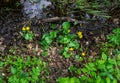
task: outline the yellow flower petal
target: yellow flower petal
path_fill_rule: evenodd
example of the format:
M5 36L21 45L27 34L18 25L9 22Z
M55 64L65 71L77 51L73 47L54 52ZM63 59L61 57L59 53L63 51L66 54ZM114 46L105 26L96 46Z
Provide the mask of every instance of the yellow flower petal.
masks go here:
M67 31L70 32L70 29Z
M78 36L80 39L83 38L82 32L80 31L76 34L78 34Z
M27 25L26 30L29 31L30 29L29 25L28 27Z
M87 54L84 52L83 51L81 55L84 56Z
M75 49L73 48L69 48L70 51L73 51Z
M22 31L25 31L27 29L24 27L23 26Z
M83 35L79 35L79 38L82 39L83 37Z
M80 31L76 34L81 35L82 35L82 32Z

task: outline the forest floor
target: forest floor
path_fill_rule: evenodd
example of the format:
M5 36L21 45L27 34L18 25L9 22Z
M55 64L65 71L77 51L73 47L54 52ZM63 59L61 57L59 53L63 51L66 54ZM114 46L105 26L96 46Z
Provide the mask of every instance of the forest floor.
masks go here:
M71 25L70 30L70 34L77 34L78 31L81 31L83 33L83 37L81 39L77 38L77 42L78 41L80 45L81 51L75 50L71 51L73 52L71 53L83 55L82 54L84 50L85 56L82 56L83 60L82 62L77 61L74 57L66 58L65 59L59 51L63 49L64 45L59 45L56 40L52 42L48 49L44 51L41 47L43 47L38 43L43 40L42 39L43 34L48 33L55 30L56 32L62 25L62 23L68 21L66 20L63 21L59 20L55 22L41 22L40 20L34 19L30 20L24 17L19 13L11 12L3 12L2 10L2 14L0 16L0 55L1 59L2 59L9 55L14 56L21 56L28 57L26 56L34 57L32 56L39 57L44 61L47 62L47 66L49 71L49 75L45 78L49 78L49 79L51 83L55 83L56 79L60 77L71 76L69 77L76 76L78 75L72 73L68 70L70 66L75 66L79 68L84 66L84 64L86 64L89 58L95 59L93 58L101 55L101 51L102 45L103 44L107 42L106 36L109 34L112 34L112 30L115 28L120 27L119 20L116 20L116 18L112 18L111 20L107 20L104 22L99 21L101 20L93 20L85 21L88 23L80 23L76 25L75 26L73 22L70 22ZM26 25L30 27L30 30L34 35L33 39L30 41L24 39L22 35L22 27ZM52 23L53 24L56 26L54 30L51 27Z

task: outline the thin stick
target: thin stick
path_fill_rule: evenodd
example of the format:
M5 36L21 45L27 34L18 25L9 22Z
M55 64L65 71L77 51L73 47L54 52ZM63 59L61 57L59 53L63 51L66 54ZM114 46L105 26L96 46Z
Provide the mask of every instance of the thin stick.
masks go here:
M81 21L74 19L70 17L54 17L52 18L43 19L39 22L49 22L62 21L66 20L71 22L82 23L88 23L84 21Z

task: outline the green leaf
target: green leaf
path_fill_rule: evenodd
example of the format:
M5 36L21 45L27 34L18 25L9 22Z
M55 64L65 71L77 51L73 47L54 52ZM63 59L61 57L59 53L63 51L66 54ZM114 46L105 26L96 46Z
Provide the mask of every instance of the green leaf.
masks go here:
M111 78L109 79L114 79L113 75L112 75L110 71L107 75L107 77ZM114 69L112 69L113 71L111 72L114 72Z
M62 55L66 58L69 58L74 55L72 53L68 53L69 48L67 47L66 47L62 50L61 51Z
M96 77L97 75L97 73L93 71L89 73L91 73L91 76Z
M107 64L106 68L110 70L112 69L114 72L113 66L115 65Z
M51 28L54 29L56 28L56 24L51 24Z
M108 58L108 62L113 65L115 64L115 60L110 58Z
M79 47L79 45L78 41L71 41L68 45L68 47L72 47L76 49L80 48Z
M94 67L96 65L94 63L90 62L88 63L90 67Z
M104 64L106 62L103 60L97 60L97 64L100 65Z
M102 72L98 74L102 77L103 76L107 76L109 74L105 69L104 71L106 72Z
M106 83L111 83L111 81L109 77L106 78Z
M96 71L95 64L91 62L90 62L84 66L90 71Z
M74 78L70 78L69 83L75 83L75 82Z
M59 36L58 41L58 42L62 44L66 44L70 42L71 40L70 36L69 36L65 35L67 36Z
M63 29L66 30L68 30L70 27L70 23L68 22L63 22L62 26L63 24Z
M76 73L80 75L81 73L82 75L81 69L78 69L77 68Z
M60 77L62 78L58 78L57 81L59 83L80 83L79 79L75 77L70 77L72 78L66 77Z
M58 83L69 83L69 77L62 77L57 79Z
M66 58L69 58L70 56L68 53L69 48L68 47L64 47L61 51L62 55Z
M115 33L120 34L120 28L117 28L112 31Z
M33 38L33 34L31 33L26 33L24 36L25 39L28 40L32 40Z
M57 33L55 31L51 31L53 32L50 32L50 38L52 38L52 39L57 37Z
M74 25L74 26L78 24L75 20Z
M70 55L66 52L64 50L63 55L65 58L70 58Z
M8 83L20 83L19 80L16 75L13 75L8 78Z
M0 62L0 66L1 68L4 64L1 60Z
M75 77L74 77L70 78L70 79L69 83L80 83L79 79Z
M120 61L117 61L117 65L120 66Z
M107 35L107 38L111 44L112 43L114 45L120 45L120 28L117 28L112 31L115 32L111 35Z
M44 39L50 35L48 34L43 34L42 39Z
M83 73L87 73L89 70L87 68L83 68L81 69Z
M96 83L101 83L102 79L101 80L101 76L98 75L96 78Z
M112 83L118 83L116 79L115 80L114 78Z
M11 67L11 73L14 74L17 72L17 69L12 66Z
M47 44L49 44L53 41L52 40L48 35L46 38L45 36L45 40Z
M26 72L21 71L20 74L20 78L26 78L30 75Z
M97 68L103 70L104 70L106 66L104 65L106 64L98 64Z
M74 72L78 69L74 66L70 66L69 68L70 72Z
M81 80L85 81L86 79L87 81L87 77L83 75L82 77L81 75Z
M120 54L118 54L117 59L119 62L120 60Z
M82 62L83 60L83 59L80 55L76 55L75 58L76 60Z
M102 53L102 58L105 62L107 60L107 56L103 51Z

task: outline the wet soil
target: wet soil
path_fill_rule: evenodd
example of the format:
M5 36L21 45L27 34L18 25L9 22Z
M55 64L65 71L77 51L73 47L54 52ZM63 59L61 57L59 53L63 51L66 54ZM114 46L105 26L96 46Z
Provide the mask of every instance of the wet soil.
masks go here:
M45 61L48 63L48 67L50 72L50 76L46 77L50 79L50 83L55 83L55 82L58 77L69 76L73 76L73 74L69 71L68 70L69 66L73 66L73 65L77 67L82 67L85 62L81 63L80 63L73 59L75 58L66 59L62 57L59 53L59 50L62 49L62 48L55 46L56 41L55 43L54 41L53 47L52 45L48 51L48 56L40 56L43 51L38 43L38 41L40 41L43 34L48 32L51 30L50 26L50 22L38 22L40 21L36 19L32 19L29 23L28 20L30 19L23 17L23 15L19 12L9 12L3 11L1 8L0 13L0 53L1 53L0 57L3 57L10 54L24 56L33 56L40 57ZM87 24L80 24L71 27L71 33L75 33L75 35L78 31L82 31L84 36L82 40L80 40L81 45L84 50L85 50L87 55L91 55L85 57L93 57L98 55L101 53L99 45L100 45L105 42L106 42L106 35L111 33L114 28L120 27L119 20L120 17L114 17L110 19L105 21L104 23L99 20L99 19L87 21ZM24 25L27 25L31 27L31 29L35 35L34 39L31 41L26 41L26 40L22 38L21 31L21 30ZM53 23L56 23L58 28L59 28L60 25L61 27L62 21L58 21ZM15 52L10 52L11 49L15 49ZM37 51L34 51L35 50Z

